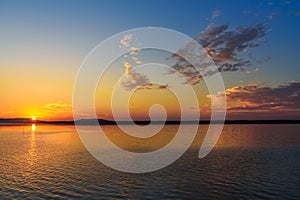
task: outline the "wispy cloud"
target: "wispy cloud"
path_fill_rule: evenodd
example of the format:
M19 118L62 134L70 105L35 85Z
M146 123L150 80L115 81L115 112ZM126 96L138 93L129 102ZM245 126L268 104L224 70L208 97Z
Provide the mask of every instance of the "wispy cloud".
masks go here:
M66 103L60 102L52 102L54 103L49 103L43 106L45 112L50 115L57 114L66 113L70 113L72 110L71 105Z
M230 72L241 71L247 73L256 72L260 69L256 67L257 61L252 55L249 49L255 48L261 45L262 39L267 33L266 23L260 23L253 26L239 26L232 28L225 24L219 25L212 23L194 39L206 50L207 54L201 51L201 55L196 55L196 58L202 60L196 70L196 68L181 57L176 54L172 56L176 63L172 67L171 74L175 73L185 78L184 84L190 85L195 85L201 82L204 76L210 76L218 72ZM141 50L137 46L138 42L134 40L135 38L131 35L125 35L120 41L120 47L129 49L130 53L126 55L126 58L131 60L124 63L127 80L122 80L121 85L126 90L132 90L138 87L146 89L151 89L150 84L151 82L147 76L137 72L133 69L134 65L138 65L142 63L138 56ZM190 55L194 47L192 43L188 43L186 46L178 50L178 55ZM218 65L216 69L211 68L211 63L209 59L213 60ZM212 16L213 18L220 15L220 11L215 11ZM201 75L199 72L200 69Z
M130 91L139 87L150 83L150 81L147 76L137 72L133 69L131 64L127 62L124 62L125 72L126 74L126 78L121 80L121 85L125 90Z
M212 14L211 19L213 19L220 16L221 14L222 13L218 10L215 10Z
M178 73L182 75L186 78L186 84L191 85L197 84L202 80L203 76L209 76L219 72L224 72L243 71L247 73L251 72L253 65L253 61L247 55L247 50L260 46L261 40L267 33L266 23L262 23L252 26L247 27L243 26L240 26L230 29L227 24L219 25L212 23L195 39L207 52L208 57L214 61L218 67L218 69L212 71L208 66L210 65L206 62L203 62L200 67L203 71L202 75L190 64L182 58L174 54L173 58L177 60L176 64L172 67L173 69L170 73ZM191 53L191 48L188 43L185 47L179 50L182 55ZM202 54L198 56L201 58Z
M120 41L120 44L125 47L129 47L132 40L133 36L132 34L127 34L129 35L125 35Z
M1 114L4 116L8 116L14 114L14 111L12 110L8 110L10 111L6 111Z
M207 51L209 55L220 67L220 69L228 68L232 68L247 65L250 61L243 58L238 54L245 52L250 48L257 47L261 44L260 43L259 39L266 35L267 31L265 24L258 24L252 27L245 27L239 26L230 30L227 25L222 25L210 24L204 32L198 37L196 39ZM232 63L229 65L227 64Z
M118 47L123 48L124 48L131 51L128 53L131 55L136 55L138 54L140 50L139 45L140 47L140 43L137 42L134 37L133 34L129 34L127 35L126 35L122 38L120 40L120 46Z
M156 90L160 91L161 90L165 90L169 88L169 85L167 84L163 85L150 83L146 83L148 84L145 84L139 87L138 90L143 89L152 90Z
M123 89L127 91L131 91L136 89L141 90L145 89L148 90L163 90L168 88L168 85L159 85L151 83L151 80L145 75L135 71L134 69L134 65L138 65L142 64L142 61L137 57L141 50L138 46L141 44L136 41L133 42L134 38L132 34L128 34L130 35L125 35L120 41L120 47L123 48L130 50L129 54L125 54L126 61L124 61L123 66L125 69L126 78L122 79L120 83ZM130 59L130 61L127 60Z
M144 89L151 90L163 90L168 88L168 85L160 85L151 83L148 77L145 75L137 72L133 69L131 64L127 62L124 62L124 63L126 78L121 80L121 85L125 90L130 91L136 89L140 90Z

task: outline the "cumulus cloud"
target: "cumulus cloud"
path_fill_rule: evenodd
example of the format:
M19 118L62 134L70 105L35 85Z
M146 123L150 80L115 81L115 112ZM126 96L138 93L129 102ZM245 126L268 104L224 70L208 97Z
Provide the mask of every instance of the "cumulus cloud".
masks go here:
M49 103L43 106L44 109L47 114L53 114L68 113L72 111L71 105L66 103L60 102L52 102L54 103Z
M249 57L246 52L250 49L260 46L262 38L266 35L268 31L264 22L253 26L248 27L240 26L230 29L228 25L218 25L211 23L195 40L206 50L208 57L214 61L218 67L218 70L212 70L208 67L209 63L204 60L200 67L203 71L202 75L191 65L187 61L175 54L171 57L176 59L176 64L172 68L174 69L169 73L178 73L182 75L186 78L186 84L191 85L197 84L202 80L203 76L209 76L219 72L225 72L242 71L249 73L253 64L252 59L244 57ZM180 54L187 55L192 51L189 43L186 46L179 50ZM203 55L199 55L199 59L203 59Z

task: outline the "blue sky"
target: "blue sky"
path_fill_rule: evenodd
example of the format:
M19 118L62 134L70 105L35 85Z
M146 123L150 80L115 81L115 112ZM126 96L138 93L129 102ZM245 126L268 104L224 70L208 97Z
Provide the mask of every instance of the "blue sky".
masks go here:
M0 61L3 90L12 90L10 86L24 80L29 88L35 88L35 92L41 90L36 85L37 81L41 88L54 80L62 84L61 88L57 88L64 95L58 95L54 92L49 94L55 97L51 101L61 100L69 103L72 93L71 89L76 72L85 56L100 42L114 34L133 28L151 26L169 28L183 33L194 38L207 28L209 24L228 25L230 30L240 26L251 27L261 23L266 23L267 33L259 42L260 46L250 49L256 64L253 68L259 68L259 71L248 74L244 72L224 73L225 86L229 88L243 84L266 83L273 87L293 81L299 81L300 42L299 38L300 32L300 1L287 1L283 0L273 1L223 1L219 0L207 1L169 1L165 0L155 1L55 1L31 1L1 0L0 5ZM17 93L6 97L7 99L21 95ZM60 86L54 84L52 89ZM19 74L16 81L15 74Z
M296 75L299 71L299 57L300 43L298 38L300 34L299 11L299 2L294 1L243 1L189 1L161 1L43 1L0 1L0 23L2 27L0 52L6 52L4 60L17 55L26 60L35 57L37 52L44 51L44 57L56 59L62 56L75 61L65 65L74 64L81 60L90 49L103 40L112 35L125 30L138 27L149 26L163 27L173 29L194 37L206 28L209 23L227 24L231 26L249 25L266 21L273 12L273 18L267 26L270 30L266 37L266 43L255 49L254 53L258 54L262 58L270 56L271 60L263 64L261 74L262 78L274 83L296 79ZM220 16L210 19L214 12L219 12ZM267 75L272 72L272 76Z

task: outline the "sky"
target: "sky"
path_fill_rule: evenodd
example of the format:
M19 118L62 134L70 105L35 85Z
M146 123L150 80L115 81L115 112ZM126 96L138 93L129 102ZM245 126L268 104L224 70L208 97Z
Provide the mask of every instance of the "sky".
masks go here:
M134 28L145 27L160 27L175 30L195 39L207 52L209 57L214 61L222 75L226 91L227 103L227 119L299 119L300 99L299 58L300 46L300 1L225 1L169 1L165 0L143 1L55 1L29 1L1 0L0 5L0 100L0 118L27 117L35 116L39 119L50 120L72 120L72 99L74 83L78 70L88 54L96 45L115 34ZM114 61L110 69L100 81L95 94L95 108L87 107L81 111L83 118L90 118L90 109L95 109L99 118L114 119L112 110L117 110L118 118L127 119L126 112L130 110L131 117L138 120L149 119L149 108L156 103L165 107L168 119L179 119L182 113L180 106L187 112L191 119L199 114L205 119L210 119L210 97L202 76L173 54L159 50L137 50L135 55L129 54ZM154 62L169 65L171 70L163 69L154 63L142 69L134 68L140 65ZM120 42L120 48L135 39L134 35L125 35ZM154 109L151 116L159 120L164 116L159 109ZM199 105L194 104L194 98L185 92L191 87L196 93L196 100ZM116 85L117 95L112 108L112 88ZM150 81L159 76L164 82L156 85ZM129 93L133 93L128 104L124 99ZM178 100L178 92L184 98ZM215 71L205 76L214 76ZM172 92L176 87L177 93ZM103 67L100 60L99 67Z

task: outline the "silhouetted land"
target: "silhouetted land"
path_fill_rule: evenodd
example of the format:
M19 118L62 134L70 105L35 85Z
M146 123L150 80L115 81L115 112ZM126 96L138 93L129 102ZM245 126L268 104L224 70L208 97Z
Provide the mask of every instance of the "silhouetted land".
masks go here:
M117 123L116 121L107 120L101 119L83 119L75 121L44 121L40 120L34 121L28 118L0 118L0 125L28 125L33 123L40 124L66 125L74 125L76 122L76 125L99 125L97 124L104 125L116 125ZM300 120L227 120L226 119L225 124L300 124ZM152 124L166 124L170 125L185 124L208 124L212 123L217 124L223 123L220 121L216 121L202 120L200 121L165 121L167 122L159 121L153 121ZM150 121L134 121L135 124L142 125L146 125L150 124ZM118 125L119 124L124 125L128 125L133 124L133 122L125 121L118 121Z

